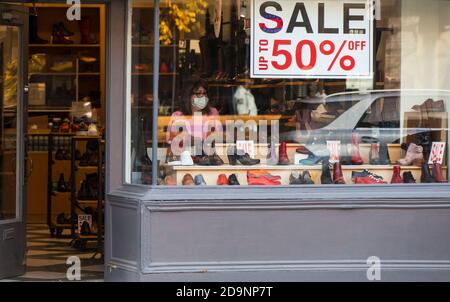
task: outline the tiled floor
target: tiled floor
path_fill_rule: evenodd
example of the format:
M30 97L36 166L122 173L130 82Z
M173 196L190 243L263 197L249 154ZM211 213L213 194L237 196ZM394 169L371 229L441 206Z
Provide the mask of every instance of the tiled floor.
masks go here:
M81 281L103 281L103 259L93 259L97 242L92 242L88 244L86 251L81 251L70 246L71 238L50 238L48 227L45 225L28 225L28 231L27 236L28 242L27 265L27 273L10 281L68 281L66 274L69 267L66 263L69 256L79 256L81 263ZM101 258L97 254L95 258Z

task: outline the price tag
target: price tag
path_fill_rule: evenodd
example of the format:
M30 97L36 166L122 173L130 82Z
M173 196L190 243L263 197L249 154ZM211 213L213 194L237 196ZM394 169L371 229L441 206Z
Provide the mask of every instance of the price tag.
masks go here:
M436 163L441 164L443 163L444 154L445 150L446 143L444 142L433 142L428 163L428 164L432 164L436 162Z
M253 0L251 20L252 24L251 43L251 78L354 78L373 78L373 31L374 5L373 0L313 0L303 1L281 0L276 1L258 0Z
M327 141L327 148L329 152L330 156L329 162L332 163L340 162L339 161L340 157L339 159L340 146L341 142L339 141Z
M255 150L254 141L243 141L237 140L236 143L236 150L240 150L239 152L247 153L249 154L251 158L255 158Z

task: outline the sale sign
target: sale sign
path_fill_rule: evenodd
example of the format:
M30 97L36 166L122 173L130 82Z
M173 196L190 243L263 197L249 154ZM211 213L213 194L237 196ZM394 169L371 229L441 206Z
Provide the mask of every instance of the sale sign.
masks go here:
M253 0L252 4L251 65L251 77L260 78L371 78L373 70L373 5L371 0L308 0L304 1L286 0L271 1L261 0Z
M443 163L445 149L446 143L444 142L433 142L432 147L430 154L430 156L428 162L430 164L436 163L441 164Z

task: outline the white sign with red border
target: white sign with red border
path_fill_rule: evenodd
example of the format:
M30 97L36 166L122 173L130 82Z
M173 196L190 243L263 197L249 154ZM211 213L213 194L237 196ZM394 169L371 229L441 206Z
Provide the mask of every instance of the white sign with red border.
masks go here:
M331 163L335 163L340 161L340 155L339 157L341 141L327 141L327 148L329 152L330 156L329 161Z
M433 142L428 163L431 164L436 163L441 164L443 163L444 155L446 144L445 142Z
M373 29L374 9L372 0L312 0L304 1L282 0L275 1L259 0L252 0L251 17L251 78L352 78L373 78Z

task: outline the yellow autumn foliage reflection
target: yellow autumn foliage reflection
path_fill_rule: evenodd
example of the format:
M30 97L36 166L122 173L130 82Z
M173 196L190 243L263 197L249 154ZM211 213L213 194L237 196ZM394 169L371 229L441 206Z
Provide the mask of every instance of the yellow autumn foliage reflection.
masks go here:
M199 17L200 15L204 15L208 6L208 2L205 0L185 0L181 3L174 3L170 0L166 0L167 6L169 9L168 16L161 16L160 27L160 40L163 45L171 45L173 37L172 27L175 26L177 30L181 33L187 33L191 32L193 28L198 27Z

